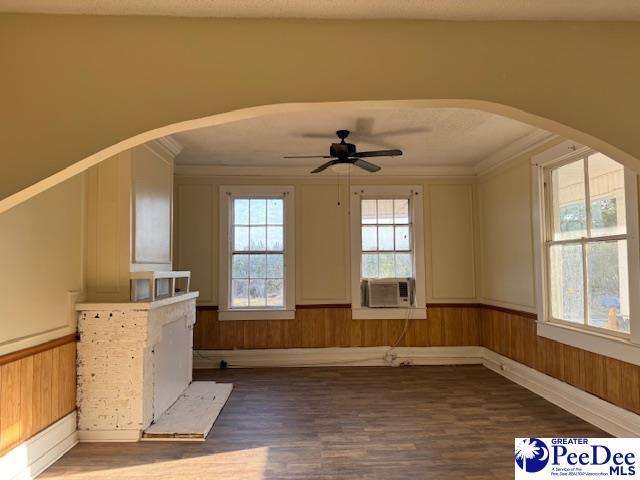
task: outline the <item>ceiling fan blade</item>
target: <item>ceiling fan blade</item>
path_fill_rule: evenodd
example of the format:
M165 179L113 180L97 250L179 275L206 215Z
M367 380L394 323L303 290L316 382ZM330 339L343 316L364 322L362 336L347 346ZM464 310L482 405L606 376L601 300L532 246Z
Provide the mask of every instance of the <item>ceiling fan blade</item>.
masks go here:
M376 133L376 136L382 137L399 135L403 135L419 133L426 133L431 130L427 128L418 127L416 128L409 128L390 130L382 131Z
M312 171L311 170L312 175L314 173L319 173L325 170L329 167L342 161L336 159L327 162L321 165Z
M355 165L367 171L372 173L381 170L381 167L361 159L354 159L356 160L352 163Z
M330 156L315 155L312 155L308 156L283 156L282 158L288 159L303 158L333 158Z
M404 153L400 150L394 149L392 150L369 151L367 152L357 152L351 156L358 158L371 157L401 156Z
M331 134L317 133L303 133L299 135L304 138L312 138L331 139L335 139L336 137L335 133Z
M354 132L357 132L358 135L365 137L369 137L373 136L373 127L376 120L372 117L358 117L355 121L355 125Z

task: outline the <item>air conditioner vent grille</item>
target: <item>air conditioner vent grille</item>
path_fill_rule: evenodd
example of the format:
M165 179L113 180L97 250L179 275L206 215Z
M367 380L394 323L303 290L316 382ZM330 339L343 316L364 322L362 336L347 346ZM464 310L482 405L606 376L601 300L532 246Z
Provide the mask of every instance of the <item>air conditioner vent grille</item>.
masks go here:
M399 296L402 298L407 298L409 297L409 293L408 282L399 282L398 285L399 292Z

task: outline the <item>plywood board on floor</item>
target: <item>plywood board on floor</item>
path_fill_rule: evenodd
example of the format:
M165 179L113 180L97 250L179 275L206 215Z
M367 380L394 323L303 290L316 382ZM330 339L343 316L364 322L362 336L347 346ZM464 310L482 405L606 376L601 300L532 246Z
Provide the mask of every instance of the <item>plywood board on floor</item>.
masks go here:
M168 440L204 441L225 404L231 393L234 384L228 383L223 384L210 381L202 381L198 382L192 382L174 404L153 424L143 434L142 440Z

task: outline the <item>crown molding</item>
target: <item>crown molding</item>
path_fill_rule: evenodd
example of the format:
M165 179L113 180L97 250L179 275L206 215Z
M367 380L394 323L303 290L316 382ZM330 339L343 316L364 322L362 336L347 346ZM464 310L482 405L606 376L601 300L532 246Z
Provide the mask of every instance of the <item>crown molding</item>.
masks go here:
M522 137L502 148L483 160L476 164L474 173L479 176L486 174L500 166L512 160L525 153L533 150L558 137L557 135L542 129L535 129L534 131Z
M176 165L175 166L175 176L205 176L228 177L242 176L261 177L296 177L325 178L347 178L346 174L340 174L330 169L318 174L311 174L309 166L297 166L293 167L281 166L251 166L213 165ZM396 167L387 170L392 173L386 173L384 169L376 173L366 172L358 168L351 171L350 178L372 177L370 178L383 177L475 177L475 170L473 166L418 166L416 167Z
M177 155L182 151L183 147L181 144L170 136L166 136L151 141L144 144L143 145L150 150L161 157L169 163L173 163Z
M359 169L352 169L350 176L353 178L368 177L474 177L483 175L512 160L527 152L531 151L558 137L557 135L542 129L537 129L532 132L509 144L473 166L402 166L385 169L373 174ZM252 166L244 165L200 165L176 164L175 169L175 175L182 176L201 176L224 177L246 176L257 177L306 177L321 178L346 177L346 174L335 172L330 168L319 174L311 174L309 166L256 165Z
M177 140L172 136L166 136L157 139L156 141L171 153L174 158L183 150L183 145Z

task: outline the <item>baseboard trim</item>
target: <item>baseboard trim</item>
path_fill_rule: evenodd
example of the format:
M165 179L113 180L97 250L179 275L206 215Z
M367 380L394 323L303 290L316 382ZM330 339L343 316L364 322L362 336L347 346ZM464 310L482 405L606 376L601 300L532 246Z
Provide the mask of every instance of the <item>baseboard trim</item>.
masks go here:
M103 442L107 443L112 442L136 442L140 441L141 435L141 430L96 430L92 431L84 430L78 430L78 438L79 442Z
M74 411L23 443L8 452L0 458L0 471L3 479L12 480L30 480L35 478L79 442L76 430L76 412Z
M485 348L484 366L502 375L512 381L541 396L550 402L613 435L617 437L640 437L640 415L624 409L568 384Z
M561 381L483 347L400 347L393 349L387 346L375 347L313 348L194 351L194 369L218 368L220 361L225 360L230 368L350 366L446 365L459 365L480 364L537 394L563 409L617 437L640 437L640 416Z
M194 351L193 369L218 368L222 360L226 361L228 366L233 368L280 367L360 366L397 366L401 364L426 365L471 364L482 364L482 347L400 347L393 349L387 346L375 347L296 348L290 349L221 350L206 351L200 350Z

